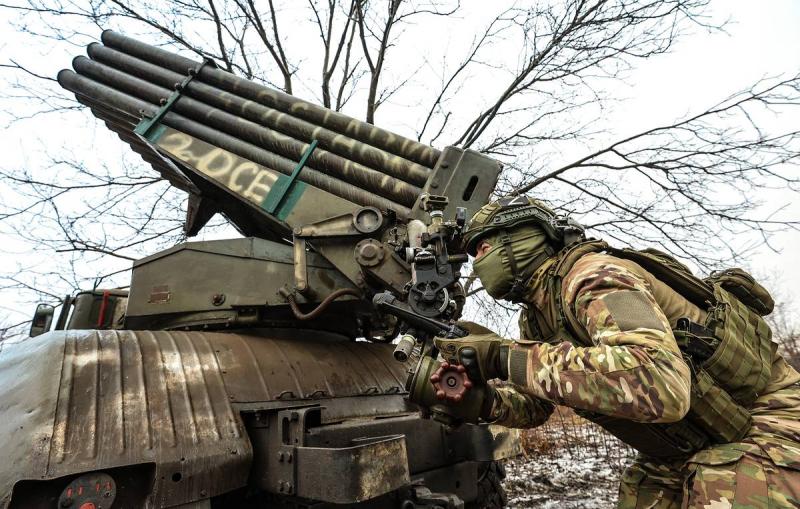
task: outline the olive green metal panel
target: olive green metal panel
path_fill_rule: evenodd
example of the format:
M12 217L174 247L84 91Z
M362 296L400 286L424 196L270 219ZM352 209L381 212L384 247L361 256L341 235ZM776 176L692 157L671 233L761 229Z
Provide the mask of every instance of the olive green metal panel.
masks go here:
M4 468L0 468L0 507L5 508L9 502L13 486L19 479L37 479L47 474L49 445L51 440L59 392L60 375L64 352L64 332L44 334L17 344L5 344L0 354L0 441L2 447Z
M487 203L497 183L502 166L499 162L473 150L465 150L454 147L447 147L443 152L437 163L431 176L423 189L423 193L448 197L448 204L444 212L444 218L451 218L455 216L457 206L467 209L466 217L470 218L478 209ZM421 206L422 194L412 209L412 217L424 220L426 215L423 211Z
M281 287L292 283L294 272L292 246L255 238L185 243L134 263L127 318L128 328L153 328L152 322L139 322L138 317L206 312L216 314L221 321L234 317L229 312L244 312L249 308L264 308L268 306L287 306L284 298L277 293ZM319 255L309 252L307 258L309 283L316 293L308 297L298 296L298 303L317 302L338 288L353 288L351 283ZM333 315L328 318L343 323L356 319L351 314L341 317ZM352 306L352 297L344 297L339 304ZM342 330L340 326L332 330ZM273 314L280 311L272 309Z
M127 331L70 331L49 333L7 348L0 355L0 402L16 407L3 412L4 418L0 423L0 439L6 463L15 467L0 469L0 507L7 503L13 484L22 479L53 479L79 472L155 462L157 474L151 500L154 507L168 507L228 491L246 484L252 451L241 420L229 403L211 344L203 339L182 334L161 332L138 334Z
M336 341L334 335L319 332L274 330L264 333L285 338L259 341L251 336L220 334L215 339L215 346L220 364L226 367L225 381L231 400L240 403L280 400L311 400L357 396L398 395L403 393L407 366L394 361L391 356L392 346L362 342ZM313 338L317 341L307 341Z

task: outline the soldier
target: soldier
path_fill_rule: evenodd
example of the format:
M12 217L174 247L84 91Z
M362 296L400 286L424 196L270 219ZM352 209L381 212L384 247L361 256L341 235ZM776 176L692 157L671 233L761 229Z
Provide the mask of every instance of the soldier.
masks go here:
M466 324L471 334L464 338L435 340L444 358L452 363L478 362L481 383L496 378L510 383L476 393L490 395L481 407L483 419L511 427L533 427L545 421L556 404L568 406L600 425L640 452L635 462L623 474L620 487L619 508L736 507L771 508L800 507L800 376L775 350L770 330L761 316L772 310L770 294L738 268L701 281L676 260L655 250L637 251L615 249L600 241L584 239L581 225L554 213L540 202L524 197L510 197L484 206L472 219L464 238L467 252L475 258L473 268L489 296L521 304L520 341L505 340L483 327Z

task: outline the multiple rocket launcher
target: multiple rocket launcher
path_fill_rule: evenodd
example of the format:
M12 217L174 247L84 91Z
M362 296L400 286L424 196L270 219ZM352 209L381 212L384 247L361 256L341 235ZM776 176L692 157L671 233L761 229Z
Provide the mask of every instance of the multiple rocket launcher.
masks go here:
M135 129L144 119L156 119L160 125L179 132L286 176L291 175L314 139L318 143L298 176L299 180L340 198L359 205L394 211L400 217L407 217L422 192L443 152L426 145L221 70L211 61L197 62L111 31L104 31L101 44L95 43L88 47L88 57L80 56L73 60L73 70L62 70L58 76L59 83L71 92L114 132L176 187L192 192L192 183L140 138L135 131L156 145L164 129L143 133Z
M110 499L125 506L206 507L221 494L230 506L265 500L280 506L330 504L365 507L483 504L500 496L487 474L490 462L518 453L518 438L507 431L467 425L453 431L410 415L401 379L407 366L384 362L382 345L344 341L361 337L383 342L394 337L402 321L435 326L456 316L464 297L457 279L466 256L456 250L464 219L487 200L497 180L500 164L476 152L450 147L439 150L219 70L211 61L196 62L110 31L57 79L173 185L190 193L186 233L196 232L216 212L221 212L244 234L256 238L186 243L134 262L123 331L56 332L42 340L25 341L4 354L0 398L6 406L38 410L16 413L0 434L15 465L0 472L0 507L51 507L56 499L79 507L75 486L95 486L97 478L117 483ZM85 489L84 495L99 506L99 495ZM32 384L48 390L30 391Z
M420 248L421 231L433 227L433 209L440 225L442 218L467 217L488 200L500 172L500 163L473 151L450 147L440 150L221 70L210 59L200 63L111 31L103 32L100 43L89 44L87 55L74 58L72 70L61 70L57 80L171 184L189 193L186 232L193 236L215 212L220 212L245 235L278 241L293 240L296 288L305 288L305 240L354 284L362 285L364 271L381 284L379 290L389 287L402 294L409 281L425 286L412 259L396 260L394 254L404 245ZM431 275L457 270L461 259L443 257Z

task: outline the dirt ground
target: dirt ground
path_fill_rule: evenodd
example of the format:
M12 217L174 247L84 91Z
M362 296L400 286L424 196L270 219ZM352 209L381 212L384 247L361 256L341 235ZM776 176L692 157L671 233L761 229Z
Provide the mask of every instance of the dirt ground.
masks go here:
M603 509L615 507L617 496L617 484L620 470L608 464L605 458L589 456L581 460L568 457L521 457L510 460L506 463L506 479L504 484L508 497L508 507L513 509L532 508L593 508Z
M523 446L527 454L510 460L505 463L506 475L504 486L508 496L508 507L513 509L534 508L603 509L615 507L617 499L617 485L622 470L632 460L633 454L632 450L596 426L576 416L568 409L559 409L545 425L523 433Z

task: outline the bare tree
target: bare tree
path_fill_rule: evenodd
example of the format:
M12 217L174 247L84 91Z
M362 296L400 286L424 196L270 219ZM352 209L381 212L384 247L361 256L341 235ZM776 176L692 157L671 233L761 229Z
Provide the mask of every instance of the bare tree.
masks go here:
M30 320L24 320L26 321L12 323L12 321L7 319L0 319L0 353L6 344L18 341L28 336L28 330L30 326Z
M11 325L5 325L4 323L0 323L0 343L8 339L16 336L14 330L24 325L28 322L23 322Z
M773 294L776 302L774 311L766 318L772 330L773 340L779 344L779 351L794 368L800 370L800 322L798 322L798 314L793 296L781 293ZM780 280L780 275L772 275L766 279L774 289L776 282Z
M342 70L342 78L336 98L335 108L338 112L348 99L343 96L345 84L352 79L357 67L351 64L352 50L357 24L355 17L358 2L352 0L344 15L345 23L338 36L334 29L334 19L336 15L337 4L335 0L328 0L324 9L320 7L318 2L309 0L309 4L314 16L324 48L324 54L321 78L322 104L328 108L333 108L331 93L333 75L337 69L340 58L344 58L344 64Z
M775 338L780 346L779 350L789 364L793 366L795 369L800 370L800 331L796 327L786 330L779 329L773 332L776 334Z
M735 94L703 111L620 139L568 164L533 175L523 175L517 193L556 188L558 196L572 196L573 210L591 210L593 222L587 225L623 242L655 243L684 258L694 260L704 269L710 269L730 259L742 259L739 245L727 244L727 239L743 232L757 232L766 239L770 233L786 228L798 229L800 221L753 215L760 204L757 198L763 185L774 185L796 190L800 179L790 168L796 168L800 157L800 130L793 128L778 132L766 132L754 121L766 110L790 106L800 110L800 74L784 79L766 80ZM626 188L616 185L621 179L642 184ZM732 200L712 199L722 194L733 196ZM641 188L650 189L650 193L641 193ZM716 249L708 249L710 242Z
M387 54L389 49L392 45L392 30L401 23L418 14L434 14L438 16L448 16L454 14L458 9L458 4L450 10L441 10L435 1L428 5L401 10L401 6L415 5L411 2L403 2L403 0L388 0L388 10L383 17L379 14L370 19L367 8L373 4L366 0L356 0L356 14L359 33L364 57L370 73L370 80L367 98L366 119L367 123L374 123L376 110L400 88L405 84L407 80L403 80L394 86L379 92L379 85ZM371 40L377 45L375 49L370 48Z
M447 26L455 34L463 24L459 18L465 7L453 0L310 0L306 3L272 0L183 0L158 4L145 0L23 0L15 5L0 5L22 36L71 51L98 38L101 28L113 28L202 58L213 58L227 70L375 122L377 112L404 110L412 124L405 127L427 143L455 144L487 153L507 164L498 193L529 191L584 219L593 231L627 244L655 243L707 269L740 255L741 245L728 244L724 237L747 231L764 235L799 224L780 215L756 216L760 186L796 187L800 133L792 127L767 129L769 116L795 110L800 102L800 77L793 75L764 80L702 111L687 114L670 123L612 138L601 121L615 98L609 87L641 62L669 51L688 30L715 30L720 27L705 16L709 0L581 0L499 3L471 35L453 43L440 59L414 47L421 27ZM48 155L32 166L0 166L0 191L12 198L0 205L0 232L27 240L31 253L50 252L53 265L43 270L40 258L8 269L0 289L69 288L119 281L135 258L186 237L181 228L187 198L129 156L119 157L114 162L90 160L78 146L81 133L73 133L69 147L48 145ZM54 73L39 62L25 62L12 55L2 63L8 88L6 118L13 126L39 115L91 119L49 76ZM585 147L587 154L570 162L557 160L564 148ZM115 137L98 131L89 143L114 144ZM383 127L398 128L389 116L381 117ZM222 220L208 228L225 228Z

